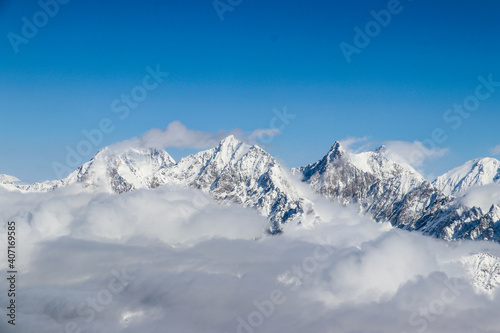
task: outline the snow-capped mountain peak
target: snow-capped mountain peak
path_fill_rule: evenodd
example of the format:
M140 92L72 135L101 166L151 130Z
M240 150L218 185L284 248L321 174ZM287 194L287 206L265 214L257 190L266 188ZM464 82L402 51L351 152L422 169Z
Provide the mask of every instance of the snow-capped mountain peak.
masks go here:
M345 155L346 151L343 147L342 144L338 141L336 141L332 146L328 152L326 156L328 157L330 161L335 159L340 158L344 155Z
M500 221L500 205L493 204L487 214L490 216L493 221Z
M155 187L154 182L154 175L163 168L169 167L175 163L172 157L163 149L151 148L137 148L133 147L119 150L109 147L105 147L98 152L91 160L80 167L61 182L65 185L67 184L80 183L85 187L96 188L110 192L119 193L126 192L134 189Z
M236 139L233 135L229 135L221 141L215 149L215 156L220 159L224 163L228 163L231 159L238 160L249 151L253 147L245 143Z
M220 203L239 203L246 207L254 207L270 219L272 232L281 231L281 225L291 219L301 216L310 215L312 219L316 218L310 201L301 197L291 183L286 170L269 154L258 146L251 146L238 140L231 135L224 139L214 148L183 158L176 164L159 172L156 179L163 184L175 184L184 186L195 187L209 193Z
M424 181L424 178L415 170L411 166L399 163L388 158L385 153L385 149L381 147L374 151L358 153L347 152L337 140L325 156L317 162L306 167L295 169L295 173L299 172L303 173L303 181L313 183L321 177L325 182L327 178L338 178L338 176L344 175L346 179L339 181L346 185L350 179L365 178L386 180L392 178L398 178L405 179L413 186L418 185Z
M0 174L0 187L4 188L8 190L17 190L19 185L20 180L17 178L16 177L4 174Z
M80 185L90 191L103 191L120 194L142 188L151 189L161 186L178 186L193 187L210 194L221 204L238 204L256 209L269 220L271 232L281 232L284 224L293 221L311 225L321 221L312 202L308 198L309 192L304 190L273 157L260 147L242 142L231 135L222 140L214 147L183 158L176 163L164 149L130 147L124 149L122 144L103 148L88 162L84 164L64 179L31 184L20 183L15 177L0 176L0 186L9 190L18 190L26 192L43 192L73 184ZM431 185L412 167L399 161L388 149L381 147L373 151L355 153L348 151L337 140L320 160L305 167L293 169L293 173L300 174L302 181L310 185L318 194L346 205L353 204L359 205L360 211L369 214L377 221L389 221L395 226L410 230L419 230L427 234L446 239L469 239L500 240L500 203L487 197L486 206L468 205L465 197L459 199L445 194L436 187L441 182L451 189L477 187L499 181L500 161L493 159L478 159L452 171Z
M376 153L383 153L387 152L387 147L384 145L382 145L380 146L373 151Z
M305 167L297 168L292 170L293 173L303 173L303 181L306 181L310 178L315 174L323 173L332 168L335 161L341 160L347 153L339 141L336 141L331 147L327 153L323 158L316 162Z
M235 138L235 136L231 134L222 139L219 143L219 146L234 146L238 145L242 143L243 142Z
M434 185L446 194L458 196L462 195L472 188L495 183L500 183L500 161L493 158L480 158L469 161L437 178L434 182Z
M8 175L4 174L0 174L0 184L6 184L15 183L20 181L19 179L13 176Z

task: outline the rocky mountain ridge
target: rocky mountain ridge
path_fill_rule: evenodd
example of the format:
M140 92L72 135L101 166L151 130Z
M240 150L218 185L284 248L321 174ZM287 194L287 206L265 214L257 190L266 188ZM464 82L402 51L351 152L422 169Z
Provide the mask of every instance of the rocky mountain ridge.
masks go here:
M467 190L497 182L499 177L494 169L500 162L494 159L480 159L468 162L431 182L427 181L412 167L390 159L384 147L371 151L356 154L345 150L340 142L336 142L322 159L310 165L290 170L285 169L269 154L260 147L244 143L229 135L215 147L183 158L176 162L164 149L150 148L121 148L107 147L101 150L89 161L63 179L29 184L20 183L16 177L0 175L0 188L25 192L42 192L76 184L87 190L120 194L142 188L151 189L167 185L193 187L210 194L221 204L237 204L256 209L269 220L271 233L280 232L285 224L290 222L312 225L321 221L310 198L301 191L292 174L311 187L317 194L345 205L359 205L360 212L371 215L376 221L389 221L396 227L408 230L417 230L432 236L449 240L458 239L479 239L500 241L500 203L492 202L488 210L468 206L459 199Z

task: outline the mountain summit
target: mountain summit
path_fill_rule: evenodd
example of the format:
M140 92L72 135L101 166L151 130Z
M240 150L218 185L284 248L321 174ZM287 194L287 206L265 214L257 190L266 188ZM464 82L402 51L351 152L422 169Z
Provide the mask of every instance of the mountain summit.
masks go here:
M493 239L500 240L500 223L493 212L483 212L479 207L467 207L442 191L434 184L427 181L415 170L410 166L396 162L388 158L385 149L378 149L372 152L354 153L342 151L340 144L335 143L326 155L316 163L292 170L301 176L303 182L307 183L319 194L344 205L353 204L359 205L361 212L371 215L377 221L390 221L394 226L408 230L419 230L425 234L450 240L463 238L476 239Z
M157 176L160 183L195 187L211 194L219 203L235 203L258 209L263 215L267 216L271 224L271 231L276 232L281 230L282 225L294 219L298 219L302 222L318 220L312 202L300 196L286 170L270 155L258 146L252 146L237 140L231 135L220 142L217 147L183 158L176 164L159 172Z
M500 161L493 158L481 158L469 161L437 178L434 183L440 190L449 195L460 196L472 188L496 183L500 184Z
M357 205L362 213L369 214L375 221L390 221L393 226L408 230L417 230L429 235L449 240L456 239L479 239L500 241L500 204L492 201L488 208L470 206L455 196L470 189L499 182L500 161L493 159L479 159L471 161L440 177L432 183L427 181L410 166L393 160L384 148L362 153L352 153L343 148L340 142L335 142L323 158L308 166L292 169L291 173L299 175L299 182L268 153L260 147L242 142L231 135L222 140L214 147L183 158L176 163L164 149L150 148L133 148L119 149L114 146L102 149L88 162L82 165L64 179L24 185L14 177L4 175L0 177L0 187L27 192L43 192L70 185L79 186L88 191L101 191L118 194L140 189L154 189L161 186L178 186L195 188L209 194L220 204L236 204L255 209L268 218L270 233L280 233L286 223L299 223L305 225L314 225L322 220L300 181L310 186L313 191L322 196L345 205Z

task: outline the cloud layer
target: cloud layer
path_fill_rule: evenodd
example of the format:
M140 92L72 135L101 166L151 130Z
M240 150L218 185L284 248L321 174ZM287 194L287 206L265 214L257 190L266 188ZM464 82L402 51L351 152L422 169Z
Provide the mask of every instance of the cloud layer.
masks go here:
M488 212L493 204L500 205L500 185L495 183L476 187L470 189L459 199L461 203L469 207L479 207L484 213Z
M496 155L500 155L500 144L496 146L492 148L491 148L490 152L492 153L490 154Z
M356 210L335 205L325 199L317 199L316 204L326 222L311 230L291 224L281 236L265 236L266 220L254 211L232 206L220 206L196 190L169 188L137 191L120 195L82 193L74 187L48 193L31 195L0 191L0 209L2 222L17 221L19 236L19 269L22 274L19 286L18 328L25 332L129 332L205 332L408 332L494 332L500 323L497 314L500 298L476 293L463 269L456 261L460 256L486 251L500 257L500 247L497 243L479 242L449 243L400 230L358 215ZM0 239L0 255L5 259L6 236ZM12 332L3 319L0 323L0 332ZM0 304L7 304L6 293L0 293ZM0 288L5 291L8 285L2 279ZM0 262L0 269L5 270L6 260Z
M419 141L410 142L402 141L387 141L383 143L386 147L389 155L389 158L399 162L408 164L417 169L422 168L427 160L430 160L442 157L448 153L448 149L436 147L428 147Z

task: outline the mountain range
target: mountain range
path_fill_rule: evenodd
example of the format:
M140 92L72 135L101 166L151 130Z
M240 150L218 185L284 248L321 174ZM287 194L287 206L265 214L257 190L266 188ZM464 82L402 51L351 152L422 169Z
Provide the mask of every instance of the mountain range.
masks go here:
M383 146L371 152L354 153L346 150L337 141L322 159L306 166L288 170L262 148L239 141L233 136L228 136L215 147L183 158L176 162L164 149L150 148L118 148L114 146L103 148L88 162L78 168L64 179L26 184L11 176L0 175L0 187L13 191L32 192L44 192L71 185L81 186L85 190L120 194L138 189L153 189L166 185L196 188L211 195L220 204L236 204L256 209L269 220L269 233L281 233L288 222L311 225L321 222L321 216L317 213L312 196L319 195L345 205L356 205L362 214L369 214L376 221L389 221L393 226L411 231L416 230L428 235L447 240L463 239L500 241L500 202L493 196L484 204L477 206L464 199L472 191L485 188L500 195L500 161L492 158L476 159L448 172L431 182L427 180L412 167L392 159ZM304 190L304 184L309 187L314 191Z

